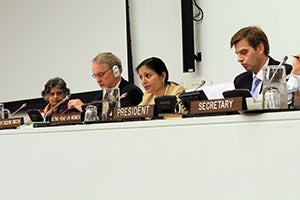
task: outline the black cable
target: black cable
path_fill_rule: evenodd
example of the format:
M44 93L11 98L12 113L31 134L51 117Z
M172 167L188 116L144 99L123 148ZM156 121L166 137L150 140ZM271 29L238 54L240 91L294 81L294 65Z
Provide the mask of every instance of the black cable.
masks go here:
M126 0L126 30L127 36L126 34L127 40L127 60L128 76L128 80L129 82L134 83L134 72L132 58L132 54L131 37L130 20L130 15L129 0Z
M195 14L193 18L195 22L196 21L198 22L201 21L202 21L204 17L204 13L201 7L198 5L197 0L193 0L193 3L197 9L197 13Z

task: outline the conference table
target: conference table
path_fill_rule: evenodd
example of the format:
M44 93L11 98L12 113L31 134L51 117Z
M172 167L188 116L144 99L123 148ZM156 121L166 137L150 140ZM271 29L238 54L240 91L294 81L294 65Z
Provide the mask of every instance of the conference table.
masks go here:
M280 199L300 199L300 110L293 111L246 113L230 115L202 116L189 118L162 120L150 120L72 125L34 128L24 125L16 129L0 130L0 198L6 200L11 199L40 200L93 199L114 200L180 200L184 199L195 200L204 199L208 200L223 199L237 200Z

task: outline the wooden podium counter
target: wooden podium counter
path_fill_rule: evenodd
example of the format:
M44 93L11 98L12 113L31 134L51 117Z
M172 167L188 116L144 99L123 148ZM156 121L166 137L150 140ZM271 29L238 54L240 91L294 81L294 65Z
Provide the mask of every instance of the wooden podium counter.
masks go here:
M300 111L284 112L256 113L252 114L213 116L167 120L140 121L79 125L40 128L24 127L12 130L0 130L0 199L45 200L152 200L197 200L201 199L210 200L265 200L300 199Z

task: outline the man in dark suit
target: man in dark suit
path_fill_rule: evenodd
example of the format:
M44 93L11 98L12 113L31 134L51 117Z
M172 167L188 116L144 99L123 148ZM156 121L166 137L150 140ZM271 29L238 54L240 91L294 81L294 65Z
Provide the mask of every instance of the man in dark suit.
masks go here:
M251 92L252 84L254 77L257 77L260 81L258 86L261 93L263 74L262 67L270 65L277 65L281 62L275 60L269 56L269 43L266 35L259 27L255 26L249 26L241 29L233 35L230 42L231 48L234 47L237 55L237 59L245 69L247 71L242 73L235 77L234 81L234 85L236 89L249 89ZM293 66L286 64L283 65L286 67L286 74L290 74Z
M140 88L124 79L121 75L122 71L122 66L121 62L119 58L113 54L109 52L105 52L97 55L92 61L92 73L93 71L92 77L95 78L98 84L102 90L99 91L98 95L95 96L95 102L99 102L102 98L103 89L108 89L119 88L120 92L120 101L121 107L132 106L138 105L142 100L143 93ZM82 106L84 103L79 99L73 99L69 101L68 105L68 109L75 108L79 110L82 111Z

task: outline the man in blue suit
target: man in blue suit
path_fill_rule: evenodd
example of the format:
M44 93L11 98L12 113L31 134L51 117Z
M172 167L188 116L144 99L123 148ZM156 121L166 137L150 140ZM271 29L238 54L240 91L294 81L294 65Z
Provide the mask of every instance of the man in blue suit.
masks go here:
M261 93L262 88L263 72L262 67L270 65L278 65L280 62L273 59L269 54L269 44L268 39L266 35L259 27L255 26L249 26L241 29L233 35L230 42L230 46L235 48L235 52L237 55L237 59L245 69L246 71L235 77L234 81L234 85L236 89L247 89L251 90L253 79L256 76L260 81L258 86ZM290 74L293 66L286 64L283 65L286 67L286 75Z

